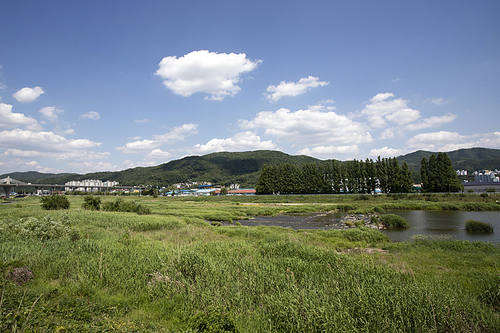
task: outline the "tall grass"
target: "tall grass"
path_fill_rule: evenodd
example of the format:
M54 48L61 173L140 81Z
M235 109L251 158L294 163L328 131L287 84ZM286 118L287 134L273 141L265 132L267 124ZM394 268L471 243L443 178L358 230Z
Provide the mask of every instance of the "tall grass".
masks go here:
M226 218L260 212L281 213L289 208L269 203L263 206L237 205L233 202L211 201L189 202L149 198L139 199L141 204L151 209L151 215L81 210L82 198L71 196L70 225L81 237L77 239L69 237L21 237L14 233L0 233L0 266L2 273L14 267L27 266L34 272L35 279L21 288L0 275L0 331L147 332L189 332L213 329L240 332L367 332L382 331L429 332L472 331L496 332L500 326L497 298L500 249L492 244L418 238L415 242L392 243L379 231L365 228L346 230L294 230L276 227L211 226L203 220L210 214ZM31 215L39 221L48 214L40 209L40 202L22 201L24 207L0 206L2 216L16 222ZM368 247L385 248L389 253L366 254L363 250ZM320 205L303 205L306 210ZM359 248L346 254L343 249ZM336 205L322 205L328 210Z
M494 227L490 224L485 222L477 221L470 219L468 219L465 223L467 232L487 233L493 233Z

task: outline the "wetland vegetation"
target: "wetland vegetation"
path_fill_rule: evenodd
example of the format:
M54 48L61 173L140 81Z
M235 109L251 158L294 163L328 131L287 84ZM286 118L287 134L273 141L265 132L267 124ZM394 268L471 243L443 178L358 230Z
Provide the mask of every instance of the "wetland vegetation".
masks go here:
M231 221L253 216L337 211L382 213L389 209L450 210L500 210L499 194L491 194L485 197L467 194L401 195L358 195L219 197L125 197L119 203L134 202L148 209L151 214L83 209L84 196L68 196L70 208L63 211L45 211L38 198L25 198L0 206L0 331L65 332L345 332L401 331L408 332L498 332L500 325L500 249L498 244L419 236L408 242L393 243L380 231L363 227L344 230L297 230L275 227L211 226L209 221ZM101 206L116 204L116 197L101 197Z

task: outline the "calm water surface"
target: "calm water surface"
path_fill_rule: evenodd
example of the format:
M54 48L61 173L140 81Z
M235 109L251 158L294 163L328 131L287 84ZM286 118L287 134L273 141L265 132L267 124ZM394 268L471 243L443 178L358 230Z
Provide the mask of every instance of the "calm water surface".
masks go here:
M424 235L428 236L432 235L449 236L461 240L480 241L500 243L500 212L479 212L457 211L391 211L387 213L396 214L405 218L410 224L410 228L402 230L381 230L393 241L400 241L411 240L414 235ZM241 224L247 226L254 226L261 225L286 227L296 229L340 229L340 218L346 214L337 213L335 214L309 214L294 216L282 216L270 217L262 216L249 220L239 220ZM478 234L465 232L465 220L472 219L479 221L490 223L494 227L495 233L489 234Z

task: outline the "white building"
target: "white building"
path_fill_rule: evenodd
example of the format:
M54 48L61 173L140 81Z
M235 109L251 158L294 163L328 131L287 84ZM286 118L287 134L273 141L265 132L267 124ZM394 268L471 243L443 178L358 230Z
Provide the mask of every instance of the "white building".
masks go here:
M467 171L468 170L456 170L457 177L458 176L466 176L468 174Z
M65 191L79 191L86 192L89 187L91 192L95 191L99 191L101 189L108 189L118 185L120 183L113 181L109 181L104 182L100 180L92 180L88 179L86 180L65 182Z
M473 173L475 182L499 182L499 177L497 177L495 176L495 172L487 170L479 170L481 171L476 171Z

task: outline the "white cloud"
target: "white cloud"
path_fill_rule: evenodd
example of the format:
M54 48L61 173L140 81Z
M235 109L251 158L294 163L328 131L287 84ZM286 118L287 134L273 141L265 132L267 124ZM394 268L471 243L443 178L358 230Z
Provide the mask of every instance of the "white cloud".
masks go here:
M440 131L439 132L423 133L418 134L408 140L407 145L408 148L416 150L422 149L423 150L442 150L447 145L455 145L460 143L471 137L460 135L458 132Z
M83 114L80 115L79 119L83 119L98 120L100 119L100 117L99 113L94 111L90 111L90 112Z
M393 129L392 128L388 128L383 131L380 137L380 139L393 139L395 138L395 134Z
M146 155L147 158L159 159L157 158L165 159L169 158L173 155L169 152L163 151L160 149L155 149L153 150L147 154Z
M379 93L371 99L371 103L366 105L365 109L363 109L357 116L366 116L370 125L375 128L380 128L386 126L386 120L398 125L402 125L416 120L420 118L420 111L412 109L407 106L407 101L403 99L396 99L388 100L395 95L391 93Z
M275 102L285 96L296 96L304 93L313 88L320 86L325 86L329 84L329 82L323 81L319 81L319 77L310 76L306 78L301 78L297 83L281 81L278 86L268 85L267 92L272 93L265 96L271 101Z
M125 160L122 164L123 169L128 169L138 167L145 167L152 166L156 165L156 162L152 161L146 161L138 162L130 160Z
M45 107L39 110L43 117L47 119L53 123L54 122L58 119L58 114L60 114L65 111L64 110L56 108L55 106L50 106L52 107Z
M386 119L393 123L400 125L410 123L420 118L420 113L419 111L408 108L404 109L398 110L386 116Z
M34 102L41 94L45 94L42 88L38 86L34 88L24 87L12 95L15 99L22 103L29 103Z
M76 163L68 163L68 166L70 166L75 169L85 170L84 171L85 173L89 172L110 171L117 171L121 170L117 166L107 162L97 162L89 160L84 161Z
M449 101L443 98L432 98L425 101L439 106L440 105L449 104Z
M184 124L180 127L176 127L169 132L161 135L154 135L152 140L148 139L138 140L128 143L124 146L115 148L119 151L121 151L124 153L147 153L155 149L159 149L161 145L166 144L170 144L177 141L184 140L188 136L192 135L197 134L197 124L190 123L188 124Z
M7 129L22 126L38 125L37 121L20 113L12 113L12 105L8 104L0 103L0 129Z
M422 150L441 151L451 151L464 148L483 147L499 149L500 147L500 132L486 133L476 134L468 136L466 135L461 135L457 132L439 131L441 132L423 133L419 134L408 140L407 147L413 150L422 149Z
M77 153L81 154L86 149L99 146L102 144L85 139L73 139L69 140L60 135L55 134L52 132L39 132L17 129L10 131L4 131L0 132L0 148L24 151L47 152L54 153L55 155L66 153Z
M144 140L140 140L132 142L127 143L124 147L120 147L116 148L118 150L123 152L124 153L144 153L151 150L151 149L158 148L161 144L161 143L155 140L151 140L145 139Z
M500 131L495 131L497 132L483 134L483 137L479 140L478 141L476 146L483 147L496 148L500 148Z
M311 149L307 148L297 151L297 154L322 157L332 158L332 155L341 154L355 154L359 153L359 147L356 145L347 145L343 146L318 146Z
M400 155L406 152L402 149L397 149L385 147L382 147L384 148L370 150L369 154L368 155L373 158L380 156L383 157L392 157Z
M446 114L442 116L436 116L423 119L421 122L414 124L410 124L406 126L406 129L411 131L425 128L434 127L440 126L440 125L454 121L457 117L456 115L449 113Z
M188 136L192 135L197 134L197 129L198 125L193 123L187 123L189 124L184 124L180 127L176 127L171 131L162 135L154 135L153 138L161 143L169 143L177 141L184 140Z
M276 138L280 141L291 142L297 144L318 145L350 145L362 143L368 143L373 141L366 125L353 121L344 115L340 115L333 111L319 108L314 106L306 110L301 110L294 112L284 108L275 111L265 111L259 112L253 120L240 120L240 127L244 129L256 129L260 128L265 129L265 134Z
M261 62L261 60L252 61L246 58L246 54L222 53L210 52L206 50L199 51L195 51L178 58L175 56L164 57L159 64L159 69L154 73L163 78L163 82L165 86L176 94L186 97L198 92L206 93L211 96L205 99L216 100L221 100L228 95L233 96L241 89L237 84L240 80L241 74L254 70Z
M140 123L145 123L149 122L149 119L145 118L143 119L138 119L134 120L135 122Z
M238 133L231 138L223 139L219 139L215 138L211 140L204 145L198 144L192 148L188 149L189 152L194 153L198 153L203 154L211 152L228 151L243 151L250 150L271 149L275 149L276 146L271 140L267 141L261 141L260 137L254 133L250 131L246 131Z

